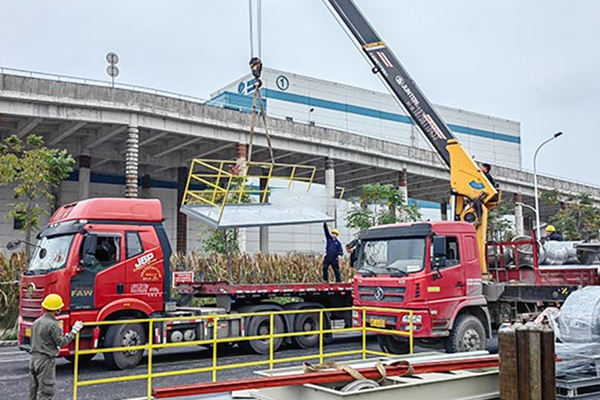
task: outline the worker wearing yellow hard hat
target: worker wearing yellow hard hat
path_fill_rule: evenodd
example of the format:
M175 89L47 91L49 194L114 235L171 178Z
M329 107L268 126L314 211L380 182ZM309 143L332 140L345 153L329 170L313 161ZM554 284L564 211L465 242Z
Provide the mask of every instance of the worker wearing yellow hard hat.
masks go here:
M70 333L63 335L63 331L55 317L64 306L63 300L61 296L53 293L46 296L42 303L45 313L33 323L31 330L31 350L30 373L30 400L52 399L55 391L55 383L56 379L55 366L55 360L59 353L59 349L65 346L75 339L76 335L83 328L83 323L80 321L75 322Z
M338 259L339 257L343 256L343 247L338 239L339 233L339 229L333 229L330 234L327 224L325 222L323 225L326 239L326 250L323 262L323 278L324 282L328 282L329 274L328 275L329 266L333 267L336 282L341 282L341 278Z
M557 232L555 227L552 225L547 225L546 230L546 239L549 241L563 241L563 237Z

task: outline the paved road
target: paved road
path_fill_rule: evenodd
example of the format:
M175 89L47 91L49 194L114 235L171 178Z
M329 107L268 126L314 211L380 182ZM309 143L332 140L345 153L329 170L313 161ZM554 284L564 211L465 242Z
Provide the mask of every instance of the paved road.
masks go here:
M27 399L29 355L19 351L16 347L0 348L0 397L4 400L16 400ZM173 371L191 368L197 368L211 365L212 352L204 347L193 347L159 352L154 357L155 371ZM83 387L79 389L79 399L92 400L109 400L141 398L146 394L147 381L133 381L122 383L117 383ZM80 368L80 380L98 379L113 376L142 374L148 370L144 359L143 364L132 370L126 371L108 371L104 368L102 357L98 356L88 365ZM63 359L57 359L57 389L56 400L71 399L73 383L73 365ZM154 386L167 386L211 381L211 377L209 373L155 379ZM219 365L269 359L265 356L251 355L244 354L237 347L219 354ZM361 345L359 337L353 336L338 337L326 347L326 352L332 352L359 349ZM265 366L223 371L219 372L219 380L226 380L253 377L253 370L269 368ZM291 349L286 347L275 355L280 358L314 354L306 350ZM376 340L371 336L368 341L368 347L378 351Z

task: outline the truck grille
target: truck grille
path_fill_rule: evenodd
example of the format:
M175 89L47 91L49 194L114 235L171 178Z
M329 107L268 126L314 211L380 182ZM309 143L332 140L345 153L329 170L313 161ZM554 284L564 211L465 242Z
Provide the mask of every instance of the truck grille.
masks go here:
M359 286L358 290L359 292L359 298L362 300L372 301L391 302L395 303L404 301L404 295L406 291L406 287L395 287L373 286Z
M24 321L33 321L38 318L41 314L42 308L41 304L43 300L44 288L36 288L30 298L30 293L28 293L28 286L21 287L21 303L20 307L21 311L21 316Z

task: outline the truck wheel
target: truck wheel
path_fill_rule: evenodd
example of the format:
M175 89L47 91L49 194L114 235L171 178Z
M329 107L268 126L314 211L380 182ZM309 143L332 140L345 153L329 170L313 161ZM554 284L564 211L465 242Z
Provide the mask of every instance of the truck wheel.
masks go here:
M299 314L295 316L293 330L295 332L319 331L319 313L308 313L306 314ZM316 334L292 337L292 342L295 347L307 349L315 347L319 345L319 333L314 333ZM324 314L324 329L328 329L328 318Z
M104 343L106 348L117 347L126 347L146 344L146 336L144 328L140 323L135 324L111 325L107 331ZM110 369L128 369L133 368L139 364L144 352L142 349L135 351L129 351L104 353L105 361L107 365Z
M487 349L487 342L485 328L482 322L476 317L472 315L464 314L459 316L455 322L454 327L451 331L449 336L446 340L446 349L447 353L465 352L483 350Z
M400 337L396 335L377 335L378 344L383 352L390 354L408 354L410 351L410 345L408 339L403 337Z
M246 326L246 336L258 336L269 335L270 327L270 317L266 315L257 315L250 318ZM269 354L270 350L270 346L269 339L267 338L262 340L240 341L239 346L246 351L262 355ZM274 333L284 333L285 329L283 319L277 314L274 318ZM281 346L284 339L280 337L273 339L274 352Z
M596 257L596 253L581 250L577 250L576 254L578 260L580 264L585 265L589 265L593 263Z

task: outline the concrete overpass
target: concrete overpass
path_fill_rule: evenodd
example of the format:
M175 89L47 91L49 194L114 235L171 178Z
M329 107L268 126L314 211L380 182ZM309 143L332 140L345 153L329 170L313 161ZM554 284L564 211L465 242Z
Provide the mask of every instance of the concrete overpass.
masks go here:
M42 134L49 145L66 149L78 159L79 197L89 197L89 175L95 173L126 177L130 183L128 191L137 192L137 177L143 177L142 181L180 183L185 168L193 158L235 159L235 143L249 143L250 114L207 105L202 100L170 93L152 93L146 88L118 86L112 89L107 83L44 75L30 76L20 71L0 69L0 134L3 138L11 134L23 137L29 133ZM449 196L449 173L434 152L322 127L269 118L268 123L277 162L318 166L317 182L325 184L325 165L334 166L336 186L346 187L347 196L351 196L362 184L375 182L388 183L407 182L409 198L445 203ZM494 167L494 175L504 191L505 199L520 195L524 202L533 205L533 173L501 167ZM587 192L600 205L600 188L559 178L538 175L540 189L554 189L566 194ZM252 158L257 161L269 161L264 130L259 128L254 140L257 145ZM542 210L543 218L556 210L547 208Z

